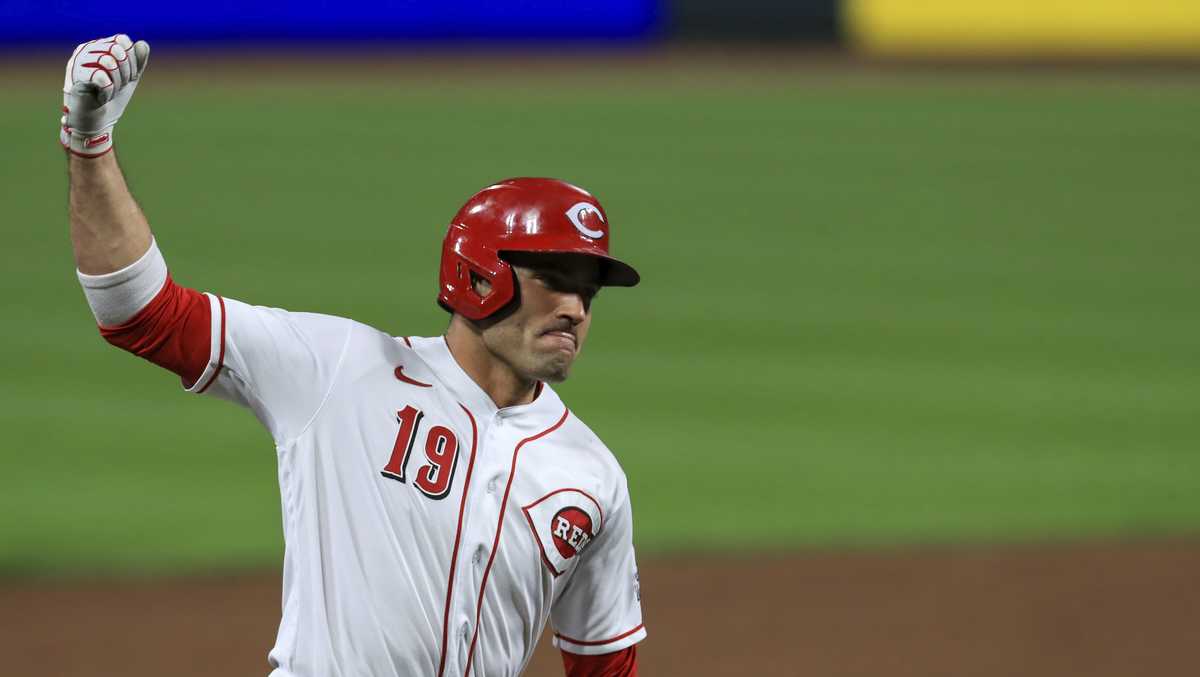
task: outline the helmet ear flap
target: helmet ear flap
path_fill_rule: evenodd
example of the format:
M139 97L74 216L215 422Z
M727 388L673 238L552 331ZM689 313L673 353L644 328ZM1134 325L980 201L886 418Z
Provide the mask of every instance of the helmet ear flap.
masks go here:
M461 286L471 305L480 308L483 313L481 317L470 317L470 319L481 319L498 311L514 298L515 292L514 278L515 274L510 264L498 258L495 272L463 257L460 262L464 271L461 278ZM478 287L486 285L486 291L481 292Z
M452 226L444 242L441 271L439 303L449 311L458 313L471 320L481 320L497 312L511 301L515 295L514 273L510 265L499 257L499 253L483 245L474 238L470 237L466 229L459 226ZM476 288L476 281L486 282L491 290L482 295Z

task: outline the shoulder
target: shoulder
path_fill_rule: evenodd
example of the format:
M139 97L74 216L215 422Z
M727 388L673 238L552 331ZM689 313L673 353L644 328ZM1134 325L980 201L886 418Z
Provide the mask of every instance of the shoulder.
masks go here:
M385 363L393 367L402 363L414 368L417 361L413 343L417 337L397 336L373 326L354 320L335 318L342 321L341 330L345 333L345 361L348 368L378 368L380 364Z
M224 330L232 344L243 349L252 349L258 345L269 346L280 354L296 358L309 357L324 362L351 363L377 363L381 360L390 360L406 348L405 341L364 323L343 316L254 305L223 297L215 297L214 303L219 305L225 324Z
M610 502L622 502L627 492L627 477L617 457L592 429L573 410L569 409L561 431L564 444L570 446L579 463L585 467L587 473L595 477Z
M237 334L251 333L257 330L285 337L291 335L307 343L322 339L345 341L355 322L347 318L319 313L291 311L282 308L249 304L232 298L210 295L218 311L223 314L227 330Z
M578 415L574 410L567 407L567 414L562 427L562 435L569 440L571 445L576 447L608 465L619 468L619 463L608 447L591 428Z

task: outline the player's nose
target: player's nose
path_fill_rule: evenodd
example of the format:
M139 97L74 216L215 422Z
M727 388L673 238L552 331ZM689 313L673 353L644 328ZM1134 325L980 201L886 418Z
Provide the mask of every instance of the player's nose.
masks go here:
M569 320L573 326L577 325L583 322L586 317L588 309L588 305L582 294L574 292L559 292L558 305L558 317Z

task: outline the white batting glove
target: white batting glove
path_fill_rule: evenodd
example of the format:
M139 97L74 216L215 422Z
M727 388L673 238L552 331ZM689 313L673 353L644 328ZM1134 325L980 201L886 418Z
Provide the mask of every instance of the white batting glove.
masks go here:
M84 157L97 157L111 150L113 129L133 94L146 66L150 47L144 40L133 43L127 35L120 34L78 45L68 63L65 72L63 111L61 122L60 143L71 152Z

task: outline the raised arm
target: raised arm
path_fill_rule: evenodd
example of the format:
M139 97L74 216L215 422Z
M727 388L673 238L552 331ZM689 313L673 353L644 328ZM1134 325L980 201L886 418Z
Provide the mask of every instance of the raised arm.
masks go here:
M119 35L79 45L67 65L61 142L67 152L70 177L70 224L79 281L104 340L179 375L187 391L217 395L251 408L277 440L289 440L310 421L331 388L354 325L345 319L255 306L176 284L112 153L113 129L141 78L149 52L148 44Z
M79 279L103 337L111 343L181 375L186 385L196 384L209 368L211 348L211 311L209 299L198 292L175 285L168 275L165 261L155 246L147 220L131 195L112 150L114 128L144 73L150 47L144 42L133 43L126 35L118 35L78 45L66 66L60 140L68 156L70 229Z
M130 193L112 150L113 129L133 94L146 66L150 48L143 40L135 44L124 34L80 44L68 62L65 75L61 142L67 152L70 181L69 205L71 234L77 268L84 274L99 275L117 271L135 262L149 249L152 237L147 221Z

